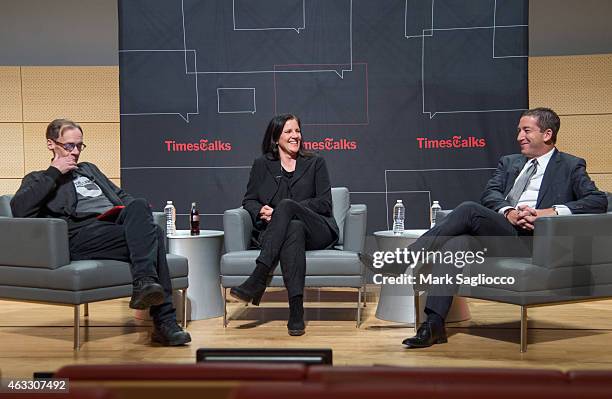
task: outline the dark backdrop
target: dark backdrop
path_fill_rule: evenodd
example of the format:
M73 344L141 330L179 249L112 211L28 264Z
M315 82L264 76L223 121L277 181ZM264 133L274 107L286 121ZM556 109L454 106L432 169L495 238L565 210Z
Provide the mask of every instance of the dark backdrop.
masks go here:
M223 210L240 206L253 159L257 157L266 124L275 113L290 112L302 117L304 142L327 160L333 186L347 186L351 192L351 202L368 204L368 232L389 228L390 210L396 200L402 198L407 207L406 228L427 228L430 201L439 200L444 208L451 208L465 200L476 200L501 155L516 152L516 126L521 110L527 108L528 1L522 0L119 0L121 120L121 177L123 187L135 195L147 197L156 209L162 209L167 199L175 200L178 214L186 214L192 201L198 202L204 228L221 229ZM179 215L178 228L186 228L188 217Z

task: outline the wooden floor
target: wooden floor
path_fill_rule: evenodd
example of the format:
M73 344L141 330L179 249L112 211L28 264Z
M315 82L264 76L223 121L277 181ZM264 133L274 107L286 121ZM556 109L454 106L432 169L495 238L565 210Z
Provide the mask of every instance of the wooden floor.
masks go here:
M460 366L465 367L530 367L564 369L612 369L612 300L530 309L529 314L529 344L527 353L519 353L519 307L483 301L470 301L472 320L448 325L449 343L418 350L407 350L400 344L403 339L413 334L413 328L375 319L376 295L370 295L368 306L364 310L364 322L359 330L355 326L355 293L344 291L308 291L306 308L307 332L303 337L289 337L286 328L287 310L284 291L267 294L260 308L234 303L228 305L232 320L227 328L223 328L221 318L190 322L188 327L193 339L190 346L176 348L154 347L149 344L150 322L135 320L133 311L128 308L128 298L91 304L89 319L81 322L89 327L80 329L83 343L80 353L72 351L72 309L68 307L4 301L0 301L0 370L2 377L31 377L34 371L53 371L66 364L83 363L168 362L193 363L197 349L202 347L261 348L296 347L333 348L334 365Z

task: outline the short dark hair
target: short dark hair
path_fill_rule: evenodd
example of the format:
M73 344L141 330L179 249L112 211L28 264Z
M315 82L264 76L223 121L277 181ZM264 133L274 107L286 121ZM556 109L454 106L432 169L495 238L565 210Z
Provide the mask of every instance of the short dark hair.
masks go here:
M286 122L290 120L296 120L301 131L301 122L299 118L292 114L280 114L273 117L270 121L267 128L261 145L262 153L275 160L279 160L279 153L277 144ZM300 147L298 152L299 156L310 156L311 154L303 150L303 134L300 143Z
M525 116L533 117L537 120L536 124L540 129L541 132L551 128L552 134L551 140L554 145L556 143L557 135L560 128L560 118L553 110L549 108L539 107L522 112L521 118Z
M83 130L78 124L71 120L67 119L55 119L47 125L46 134L47 139L56 140L63 134L64 129L78 129L83 135Z

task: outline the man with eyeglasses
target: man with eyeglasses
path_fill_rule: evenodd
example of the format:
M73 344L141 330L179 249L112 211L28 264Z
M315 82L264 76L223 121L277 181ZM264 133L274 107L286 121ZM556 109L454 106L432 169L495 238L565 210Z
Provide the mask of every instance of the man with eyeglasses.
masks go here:
M149 309L155 323L151 341L170 346L183 345L191 341L190 335L177 324L175 310L172 304L172 289L165 251L165 239L162 229L154 224L150 207L144 199L135 199L110 181L94 164L86 162L78 163L79 156L85 148L82 128L74 122L66 119L56 119L49 124L46 131L47 147L54 155L47 170L33 172L25 176L19 189L11 201L12 212L15 217L48 217L64 219L68 225L71 260L108 259L130 262L133 279L133 293L129 305L133 309ZM98 219L101 215L118 206L125 206L112 219Z

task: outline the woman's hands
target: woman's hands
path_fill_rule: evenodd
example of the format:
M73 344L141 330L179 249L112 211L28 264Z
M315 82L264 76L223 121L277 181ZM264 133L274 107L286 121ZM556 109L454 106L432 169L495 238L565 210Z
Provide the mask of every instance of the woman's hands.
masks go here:
M261 220L263 220L268 223L271 221L272 214L274 210L273 208L267 205L263 205L259 212L259 216Z

